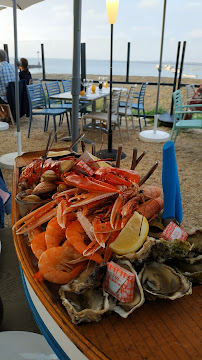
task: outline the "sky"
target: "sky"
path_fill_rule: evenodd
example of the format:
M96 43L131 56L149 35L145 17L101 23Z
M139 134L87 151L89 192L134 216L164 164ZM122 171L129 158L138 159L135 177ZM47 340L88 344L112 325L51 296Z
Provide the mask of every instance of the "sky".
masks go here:
M19 57L36 58L41 54L41 43L44 43L45 57L50 58L72 58L73 34L73 0L46 0L21 11L17 10L18 42L18 51ZM127 43L130 42L130 59L136 61L159 61L164 0L119 0L119 6L117 18L114 28L113 60L127 60ZM163 53L163 62L176 61L177 47L178 41L186 41L185 62L195 62L202 63L202 0L167 0ZM86 58L93 59L108 60L110 56L110 26L107 19L106 0L82 0L81 42L86 42ZM0 48L3 48L3 44L8 44L10 57L14 55L13 44L13 13L11 7L0 11Z

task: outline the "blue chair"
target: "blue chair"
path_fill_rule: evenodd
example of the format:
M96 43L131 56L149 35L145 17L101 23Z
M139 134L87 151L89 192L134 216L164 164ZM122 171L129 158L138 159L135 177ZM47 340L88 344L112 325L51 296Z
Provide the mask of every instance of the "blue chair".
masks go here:
M193 108L194 109L196 106L195 104L191 105L188 104L183 106L182 103L182 99L181 95L180 90L178 90L173 93L173 97L175 109L172 132L170 140L171 139L172 140L175 131L176 131L174 139L174 143L178 134L180 128L181 129L195 129L197 128L202 129L202 119L194 119L196 118L189 120L183 119L184 114L189 114L202 113L202 104L197 104L197 107L201 108L201 111L197 110L190 110ZM183 110L187 108L189 110Z
M140 116L141 116L140 112L144 112L143 113L145 124L146 127L146 122L144 106L144 99L146 88L148 84L148 82L144 83L142 83L141 87L140 92L137 92L133 91L134 96L132 97L135 99L137 99L137 101L136 103L132 103L132 110L136 110L139 120L139 124L140 130L141 132L141 123ZM126 106L126 102L128 101L121 101L119 105L120 108ZM133 111L133 116L136 116L136 113L135 115ZM131 89L134 90L133 87L132 85Z
M62 103L62 100L54 99L50 99L50 96L59 94L61 93L60 86L58 81L54 81L50 82L46 82L45 84L47 92L49 99L48 98L49 107L51 108L66 109L67 123L69 135L70 135L70 126L69 121L68 112L70 112L70 118L71 120L72 103ZM60 122L59 125L61 124Z
M63 88L64 93L65 92L67 92L71 91L71 80L61 80Z
M51 108L47 107L45 92L41 83L33 85L26 85L29 102L30 110L29 120L28 139L30 135L30 134L32 119L33 115L43 115L45 116L44 127L44 131L47 131L48 128L49 118L51 115L53 118L54 127L55 135L55 140L57 143L56 126L56 116L60 116L60 120L61 120L61 116L66 113L66 109L61 109ZM35 111L33 110L36 109Z
M91 102L84 101L80 101L79 103L79 107L81 114L81 115L86 113L86 107L93 104L89 103ZM68 92L71 91L71 80L67 79L69 80L61 80L64 92Z
M137 113L139 121L140 133L141 131L141 119L140 121L141 111L143 114L145 125L146 127L146 121L144 105L144 100L146 88L148 84L148 82L144 83L142 85L139 93L135 92L134 91L135 96L133 97L137 99L137 103L133 103L132 105L132 109L137 111ZM133 116L137 115L133 113Z

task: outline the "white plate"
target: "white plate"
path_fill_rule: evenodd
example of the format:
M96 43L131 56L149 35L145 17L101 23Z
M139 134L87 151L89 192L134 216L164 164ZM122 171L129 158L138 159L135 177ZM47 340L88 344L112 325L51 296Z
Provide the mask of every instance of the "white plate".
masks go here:
M7 331L5 332L0 332L0 359L5 360L58 360L57 356L56 356L51 348L43 336L35 333L19 331Z

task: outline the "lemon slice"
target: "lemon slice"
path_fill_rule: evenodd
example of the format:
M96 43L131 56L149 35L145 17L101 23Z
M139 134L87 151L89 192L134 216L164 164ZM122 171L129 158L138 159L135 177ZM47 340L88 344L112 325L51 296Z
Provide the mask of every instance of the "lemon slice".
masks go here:
M147 237L149 229L149 225L147 219L141 215L137 212L135 212L126 225L121 231L120 233L114 242L109 245L110 249L114 252L120 255L123 255L128 253L137 251L143 244L145 241Z

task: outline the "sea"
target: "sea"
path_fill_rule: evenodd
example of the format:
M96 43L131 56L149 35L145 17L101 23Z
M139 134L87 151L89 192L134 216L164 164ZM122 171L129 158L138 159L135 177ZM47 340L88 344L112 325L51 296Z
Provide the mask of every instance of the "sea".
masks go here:
M158 77L158 62L150 61L131 61L129 68L129 76L151 76ZM72 74L72 59L63 59L45 58L45 74ZM109 76L110 72L110 61L102 60L86 60L86 75L90 74L100 76ZM184 63L183 70L183 78L202 79L202 63ZM163 62L162 65L161 77L169 77L174 78L175 63L171 62ZM125 76L126 74L127 65L126 61L113 61L113 75L121 75ZM40 60L36 58L28 58L29 65L34 65L41 64ZM30 68L30 70L33 74L42 72L42 69L37 67L38 68ZM10 59L11 64L13 59Z

